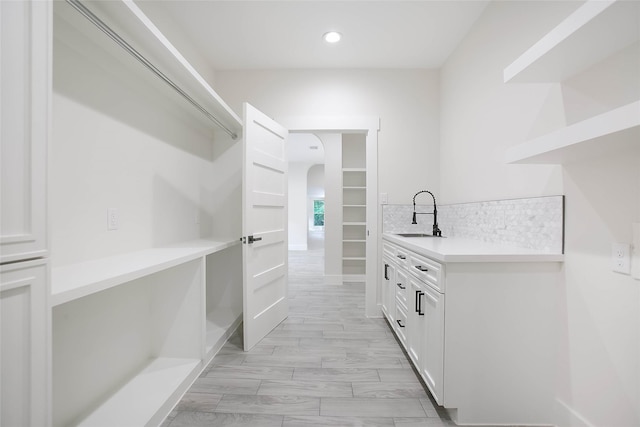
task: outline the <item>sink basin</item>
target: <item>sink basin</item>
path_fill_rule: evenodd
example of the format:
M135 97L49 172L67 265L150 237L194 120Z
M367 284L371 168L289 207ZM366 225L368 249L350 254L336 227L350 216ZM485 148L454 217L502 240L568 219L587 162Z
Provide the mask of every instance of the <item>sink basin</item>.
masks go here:
M435 236L431 234L419 233L397 233L396 235L403 237L440 237L442 238L444 236Z

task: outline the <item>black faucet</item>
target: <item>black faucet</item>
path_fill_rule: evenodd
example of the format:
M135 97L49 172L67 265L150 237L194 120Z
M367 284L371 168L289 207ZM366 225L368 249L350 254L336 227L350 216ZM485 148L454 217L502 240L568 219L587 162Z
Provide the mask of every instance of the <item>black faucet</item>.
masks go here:
M419 214L432 214L434 218L433 228L432 232L433 236L441 237L441 231L438 226L437 217L437 209L435 197L431 191L423 190L416 193L413 197L413 213L412 224L417 224L416 216ZM430 212L424 213L416 212L416 203L415 198L422 193L426 193L430 194L433 199L433 212L431 213Z

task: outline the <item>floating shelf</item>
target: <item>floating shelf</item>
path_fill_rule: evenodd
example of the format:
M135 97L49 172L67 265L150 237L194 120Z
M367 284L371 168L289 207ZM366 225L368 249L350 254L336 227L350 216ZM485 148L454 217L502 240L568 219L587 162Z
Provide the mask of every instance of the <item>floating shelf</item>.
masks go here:
M505 159L507 163L560 164L604 156L614 153L640 153L640 100L577 123L511 148L506 152Z
M366 168L342 168L343 172L366 172Z
M239 243L239 241L220 241L196 240L171 247L155 248L60 267L52 269L51 292L51 305L56 306L107 289L120 285L145 276L173 267L227 248Z
M526 51L512 63L504 69L504 82L559 82L594 65L619 50L630 45L639 40L640 2L620 0L589 0Z

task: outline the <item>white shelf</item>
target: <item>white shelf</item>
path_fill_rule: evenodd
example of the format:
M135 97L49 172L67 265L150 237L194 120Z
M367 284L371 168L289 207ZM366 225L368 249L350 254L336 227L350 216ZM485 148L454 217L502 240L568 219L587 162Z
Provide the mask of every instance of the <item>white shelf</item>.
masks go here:
M242 121L189 62L133 1L117 0L102 2L83 2L87 8L137 50L197 102L229 129L238 135L242 134ZM75 28L74 33L67 36L72 38L85 37L95 43L123 63L135 64L130 68L153 84L166 90L174 92L141 64L130 58L128 54L97 28L65 2L54 2L54 13ZM204 118L200 111L176 94L176 98L186 111ZM219 129L214 123L208 121L215 130ZM56 32L59 37L62 33L57 27Z
M343 189L350 190L366 190L366 186L343 186Z
M599 62L619 50L639 40L640 2L620 0L589 0L526 51L512 63L504 69L504 82L559 82Z
M362 167L364 168L342 168L343 172L366 172L366 168Z
M206 323L206 350L208 354L220 343L221 339L226 338L236 324L240 324L242 313L242 311L227 307L216 307L207 314Z
M365 226L366 224L366 222L343 222L343 225L350 226Z
M362 204L344 204L343 207L352 208L366 208L366 205Z
M112 395L88 416L81 421L78 425L82 427L113 426L143 426L148 424L160 408L169 400L173 393L182 386L186 387L185 382L195 371L201 361L193 359L159 358L153 360L145 368L120 389Z
M366 240L364 239L343 239L343 242L346 243L366 243Z
M506 163L559 164L599 157L613 153L633 153L638 154L640 150L640 100L607 112L513 147L507 151L505 158Z
M366 257L342 257L343 261L365 261L366 259Z
M116 286L196 259L227 248L239 243L239 241L223 241L195 240L170 247L154 248L60 267L52 269L51 290L51 305L56 306Z

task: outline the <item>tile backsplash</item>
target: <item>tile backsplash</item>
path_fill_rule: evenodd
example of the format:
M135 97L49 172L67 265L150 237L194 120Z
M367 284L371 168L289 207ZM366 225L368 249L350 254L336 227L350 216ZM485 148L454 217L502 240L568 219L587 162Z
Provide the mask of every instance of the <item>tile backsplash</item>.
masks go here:
M445 205L438 205L438 222L443 235L447 237L459 237L526 248L535 249L550 253L563 253L564 209L564 196L543 197L490 201ZM417 225L411 224L413 209L413 205L383 205L383 232L398 233L414 232L431 233L433 221L432 215L417 215ZM416 212L432 212L433 205L417 205Z

